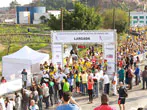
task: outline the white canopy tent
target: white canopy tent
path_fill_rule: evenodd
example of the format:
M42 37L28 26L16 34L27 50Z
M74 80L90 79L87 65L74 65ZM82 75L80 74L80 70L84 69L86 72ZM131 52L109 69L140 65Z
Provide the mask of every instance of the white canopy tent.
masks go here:
M45 62L43 61L49 61L49 55L47 54L38 52L32 49L27 46L24 46L23 48L18 51L14 53L3 57L2 60L2 74L6 79L7 81L16 79L21 78L21 73L23 69L27 69L26 70L28 73L28 77L30 74L30 77L33 73L40 72L40 64L43 63Z

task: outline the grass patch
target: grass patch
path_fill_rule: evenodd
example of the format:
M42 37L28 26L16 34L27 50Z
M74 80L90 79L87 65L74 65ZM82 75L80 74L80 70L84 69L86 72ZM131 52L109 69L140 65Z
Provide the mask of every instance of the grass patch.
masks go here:
M38 50L47 46L49 45L46 43L31 43L29 44L25 44L28 46L33 49L36 50ZM17 51L23 47L24 46L26 45L19 44L11 44L11 45L10 49L9 54L11 54ZM8 48L4 49L4 50L0 52L0 61L2 61L2 57L6 55L7 55L8 51ZM8 47L7 45L6 47Z

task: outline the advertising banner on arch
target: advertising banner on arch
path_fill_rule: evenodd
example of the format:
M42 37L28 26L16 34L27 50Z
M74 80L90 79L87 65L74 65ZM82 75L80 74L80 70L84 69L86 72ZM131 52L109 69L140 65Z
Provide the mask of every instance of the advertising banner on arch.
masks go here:
M115 32L113 31L67 31L59 32L61 31L57 32L59 31L55 32L52 32L53 43L114 43L115 41Z
M107 70L108 74L113 74L111 73L115 72L115 58L116 60L115 56L116 58L115 53L115 44L111 43L107 44L104 44L104 59L106 59L108 63L108 65Z
M63 59L62 61L63 57L62 54L63 56L62 51L62 45L60 44L53 44L52 47L52 63L56 65L57 66L59 66L59 64L62 68L63 61Z

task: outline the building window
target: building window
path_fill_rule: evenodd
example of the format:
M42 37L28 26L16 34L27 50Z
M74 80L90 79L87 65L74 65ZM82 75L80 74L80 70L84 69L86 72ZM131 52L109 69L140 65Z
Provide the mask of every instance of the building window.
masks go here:
M140 23L144 23L144 21L140 21Z
M144 16L140 16L140 19L144 19Z
M133 24L136 24L137 22L138 21L133 21Z
M133 19L138 19L138 16L133 16Z

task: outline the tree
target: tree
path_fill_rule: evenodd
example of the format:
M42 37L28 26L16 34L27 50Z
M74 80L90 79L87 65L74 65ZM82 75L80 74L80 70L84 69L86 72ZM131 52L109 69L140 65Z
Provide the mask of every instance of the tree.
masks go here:
M11 2L10 5L10 9L14 9L15 7L21 5L16 1L18 0L15 0Z
M76 3L74 7L74 11L68 12L70 11L64 10L63 15L63 24L64 30L88 30L97 29L101 26L102 22L102 17L101 19L100 14L96 13L95 9L94 8L86 7L85 5L81 4L79 3L80 2ZM49 21L48 22L49 27L54 30L58 30L60 29L60 25L61 17L57 18L53 16L51 16Z
M46 23L47 19L44 15L40 17L41 23Z
M129 23L128 16L127 12L124 11L120 9L115 9L115 20L114 18L115 22L115 29L117 29L117 32L120 33L126 31L128 27L128 21ZM106 29L113 29L113 9L109 10L111 9L107 10L106 9L102 15L104 22L103 28L104 27Z

